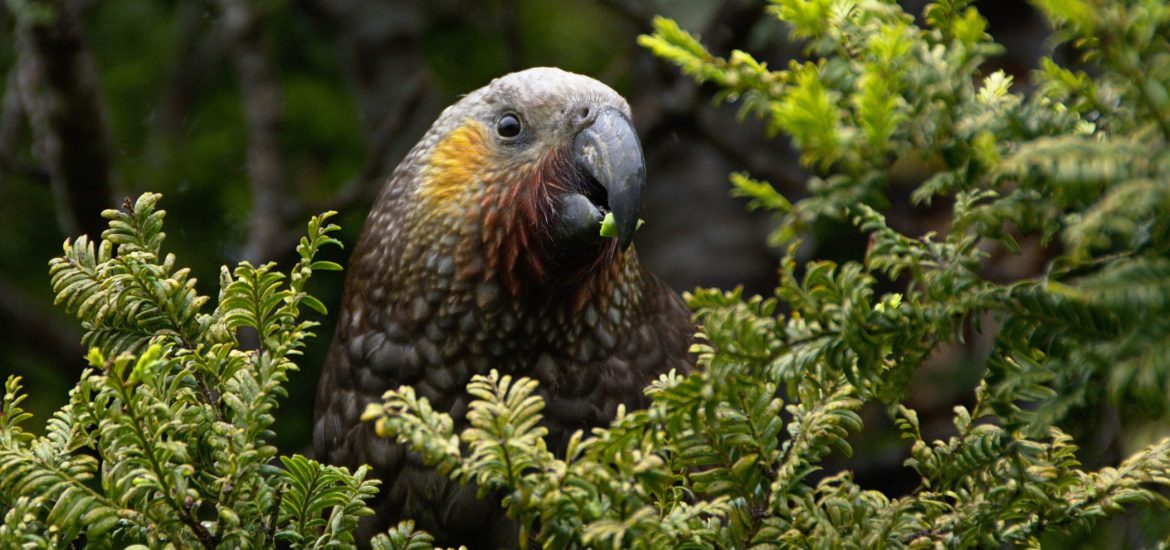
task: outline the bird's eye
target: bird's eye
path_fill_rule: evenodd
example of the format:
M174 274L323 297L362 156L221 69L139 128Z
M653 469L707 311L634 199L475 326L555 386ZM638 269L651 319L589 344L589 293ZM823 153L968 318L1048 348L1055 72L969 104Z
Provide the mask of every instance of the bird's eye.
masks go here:
M501 137L508 138L515 137L520 134L522 127L520 119L514 114L509 113L502 116L497 122L497 132Z

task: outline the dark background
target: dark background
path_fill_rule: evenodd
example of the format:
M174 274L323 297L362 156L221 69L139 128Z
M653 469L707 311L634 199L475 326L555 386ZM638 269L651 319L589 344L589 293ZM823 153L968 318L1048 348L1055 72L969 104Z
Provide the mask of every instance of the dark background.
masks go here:
M351 246L380 183L446 105L495 77L525 67L552 65L598 78L628 97L644 144L649 180L637 246L646 263L678 290L743 285L752 293L770 293L780 252L765 243L772 222L728 195L727 173L742 169L771 182L792 198L800 196L806 175L783 139L768 139L756 120L737 121L735 105L712 106L713 92L646 53L634 42L656 13L674 18L719 55L739 47L779 68L800 51L762 1L514 0L202 0L10 0L0 11L0 67L4 75L0 128L0 376L22 375L38 425L62 403L83 366L79 325L53 307L46 266L65 238L105 228L99 212L147 190L164 193L168 250L195 270L201 293L215 296L218 267L242 260L288 263L309 215L328 209L340 210L341 240ZM973 335L967 346L941 349L919 375L911 396L929 436L950 436L951 406L970 399L989 337ZM1008 48L988 69L1004 68L1024 86L1048 35L1042 20L1023 2L980 2L994 37ZM910 489L916 479L900 465L907 453L880 408L866 409L867 433L857 441L854 467L863 484L892 491ZM324 319L290 386L276 429L283 452L300 452L308 440L314 390L333 321ZM825 223L806 239L801 258L859 259L866 242L853 228ZM891 189L890 223L915 236L947 222L945 210L914 209L905 198L916 181L912 172ZM312 282L312 291L335 310L345 276L324 271ZM1026 254L996 264L1004 277L1028 276L1040 267L1040 255ZM920 18L923 1L907 1L906 9ZM343 262L347 251L328 251L329 258Z

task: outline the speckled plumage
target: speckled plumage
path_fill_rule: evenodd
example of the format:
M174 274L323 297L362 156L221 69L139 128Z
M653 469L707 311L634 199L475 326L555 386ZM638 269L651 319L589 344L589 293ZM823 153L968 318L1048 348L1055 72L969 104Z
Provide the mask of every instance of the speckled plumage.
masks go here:
M516 547L515 529L495 503L475 499L475 488L458 486L422 465L417 456L374 434L372 425L358 421L363 409L389 389L409 384L462 427L469 399L464 389L471 376L494 369L539 380L551 448L561 450L570 434L609 422L620 403L634 408L646 404L641 389L661 372L691 369L688 352L693 326L681 298L641 266L633 249L622 252L613 238L566 245L551 230L559 213L560 197L588 186L567 153L574 135L603 109L617 109L627 119L630 111L622 97L595 80L554 69L532 69L502 77L448 108L395 171L374 206L352 255L338 326L318 390L313 445L319 459L351 467L367 462L385 485L373 505L377 517L362 524L363 537L409 517L434 534L440 543L487 547ZM522 142L499 139L493 125L506 111L520 115L527 133Z

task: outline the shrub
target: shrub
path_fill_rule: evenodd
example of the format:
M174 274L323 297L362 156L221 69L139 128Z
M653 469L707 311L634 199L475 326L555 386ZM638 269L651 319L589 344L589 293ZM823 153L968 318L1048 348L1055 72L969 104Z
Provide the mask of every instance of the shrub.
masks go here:
M97 246L84 236L64 245L64 254L49 264L56 301L83 323L91 368L83 372L66 405L48 421L44 436L36 437L20 428L30 415L21 410L20 378L9 378L0 415L0 503L5 511L0 531L0 548L50 548L86 543L100 547L137 543L157 547L270 547L278 543L314 547L352 547L356 519L371 512L363 502L377 492L377 481L365 479L367 468L352 472L297 456L279 456L272 444L273 415L294 360L316 323L300 319L302 306L323 312L325 307L303 290L314 271L341 269L335 263L313 260L320 247L338 243L328 235L338 228L326 222L331 213L312 218L297 250L300 260L286 276L269 264L257 267L242 262L235 270L221 269L219 301L213 312L203 312L210 298L198 295L188 269L178 267L175 256L162 253L164 212L155 208L160 195L148 194L102 214L111 221ZM259 336L257 349L243 349L236 336L239 329L251 329Z
M659 19L644 45L792 138L811 174L806 197L793 201L747 174L731 175L733 192L779 218L771 241L787 250L774 297L747 297L740 291L698 290L686 296L701 329L695 349L701 368L690 376L665 375L645 390L653 402L646 410L622 411L610 426L574 436L562 458L547 449L535 382L495 372L472 380L468 430L454 434L452 419L403 386L365 412L381 433L407 443L441 472L502 497L524 538L547 547L682 548L1032 546L1075 543L1124 511L1166 512L1170 482L1170 439L1159 428L1170 390L1170 191L1170 8L1152 0L1037 2L1075 62L1043 60L1029 92L1018 92L1004 72L981 73L984 60L998 51L981 16L963 0L943 0L927 6L921 27L895 4L873 0L773 0L771 9L806 46L809 58L774 71L740 50L720 59L671 21ZM91 366L41 438L23 431L19 380L9 379L0 422L0 546L61 546L77 542L193 546L346 546L376 484L363 476L294 456L273 463L271 411L313 322L300 320L301 306L324 310L303 288L312 271L339 267L312 259L335 227L316 217L298 248L301 260L286 276L270 265L223 270L218 306L208 314L186 271L160 249L163 238L156 194L115 212L99 246L78 238L50 268L58 298L85 326ZM967 406L955 406L951 436L927 441L909 401L910 382L939 347L960 341L974 329L995 340ZM890 495L860 486L849 469L824 469L830 454L848 455L867 403L879 404L905 437L906 464L920 480L907 495ZM907 161L920 167L911 196L916 204L942 203L950 212L949 227L932 234L906 235L886 223L893 176ZM797 244L816 220L846 220L871 241L863 259L797 263ZM1103 405L1121 410L1128 457L1109 467L1082 465L1074 427L1095 422ZM1023 241L1036 243L1047 264L1040 276L1004 281L987 277L995 246L1018 252ZM373 541L378 548L428 548L432 540L406 521ZM1164 521L1131 538L1135 546L1170 542ZM259 348L243 349L235 335L240 328L257 331Z
M1158 2L1037 2L1077 61L1067 67L1044 58L1030 93L1013 92L1013 79L1002 72L981 75L983 61L1000 50L985 32L986 22L965 0L938 1L926 7L922 26L891 1L775 0L770 8L805 45L810 58L773 71L741 50L720 59L671 20L659 19L641 44L765 120L770 130L790 135L811 173L807 196L794 202L745 174L732 174L733 192L780 218L772 242L787 249L775 297L746 297L739 291L698 290L687 296L701 329L695 350L702 368L688 377L664 376L645 391L654 401L646 411L626 411L609 427L574 439L562 460L544 446L534 382L493 373L473 381L469 430L455 435L449 418L403 387L367 413L385 435L409 443L448 476L505 494L503 503L528 536L548 547L583 546L612 548L972 546L1071 544L1110 515L1138 507L1166 513L1170 474L1170 438L1148 440L1115 466L1093 470L1082 465L1069 426L1092 421L1102 402L1122 409L1131 445L1165 412L1170 388L1170 140L1170 8ZM955 406L953 436L929 442L922 437L917 412L907 404L908 384L932 353L973 328L995 335L970 407ZM850 454L849 436L863 429L859 411L866 402L882 404L906 440L907 465L919 475L919 485L907 495L888 495L858 486L849 470L818 472L829 453ZM892 175L906 161L926 167L910 195L916 204L950 203L950 227L936 233L905 235L886 224ZM864 259L798 265L794 258L799 237L821 219L847 220L871 240ZM998 282L985 276L994 246L1019 252L1021 239L1036 240L1048 264L1041 276ZM1130 543L1148 546L1167 534L1165 521Z

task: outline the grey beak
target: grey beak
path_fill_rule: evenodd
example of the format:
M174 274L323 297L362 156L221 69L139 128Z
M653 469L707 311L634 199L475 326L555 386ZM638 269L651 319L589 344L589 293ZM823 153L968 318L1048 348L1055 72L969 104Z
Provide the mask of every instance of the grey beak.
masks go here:
M631 242L638 223L642 194L645 182L645 165L641 146L631 121L617 109L608 106L598 114L591 125L580 130L573 142L573 155L578 166L589 174L606 190L607 202L606 206L613 214L616 223L621 249L626 250Z

